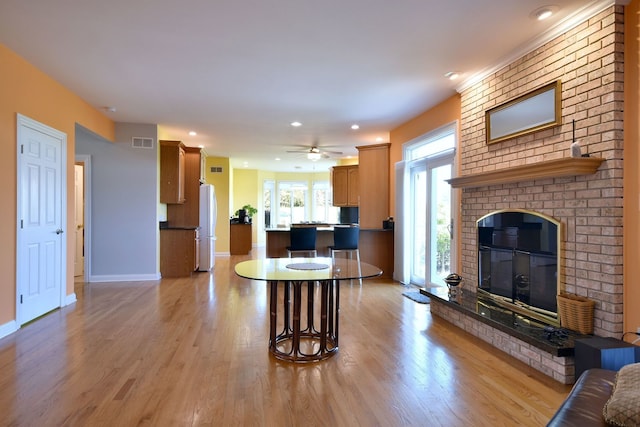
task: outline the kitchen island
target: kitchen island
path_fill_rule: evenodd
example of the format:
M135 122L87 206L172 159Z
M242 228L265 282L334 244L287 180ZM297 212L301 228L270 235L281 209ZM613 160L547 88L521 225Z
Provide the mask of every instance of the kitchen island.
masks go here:
M383 272L381 277L391 279L393 275L394 257L394 238L393 229L364 229L360 229L359 245L360 257L361 261L380 267ZM290 243L290 235L289 228L275 228L266 230L266 256L269 258L280 258L288 256L286 248ZM333 226L323 226L317 228L316 248L318 257L330 257L330 252L328 247L333 244Z

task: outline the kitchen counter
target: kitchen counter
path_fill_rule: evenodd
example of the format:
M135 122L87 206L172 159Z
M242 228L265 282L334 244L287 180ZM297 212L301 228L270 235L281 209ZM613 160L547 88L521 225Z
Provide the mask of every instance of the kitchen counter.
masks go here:
M393 277L394 255L394 236L393 229L381 229L360 229L359 248L361 261L377 266L383 270L382 277L389 279ZM279 258L288 256L286 247L290 245L290 239L289 228L266 229L266 256L269 258ZM317 227L318 232L316 242L317 255L320 257L330 257L330 252L328 246L333 245L333 226L327 226L325 227Z

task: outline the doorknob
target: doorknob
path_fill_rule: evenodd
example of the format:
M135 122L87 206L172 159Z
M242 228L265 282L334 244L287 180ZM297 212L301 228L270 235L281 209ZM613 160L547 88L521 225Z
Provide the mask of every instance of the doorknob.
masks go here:
M63 233L64 231L61 229L57 229L56 231L56 235L57 233L58 235Z

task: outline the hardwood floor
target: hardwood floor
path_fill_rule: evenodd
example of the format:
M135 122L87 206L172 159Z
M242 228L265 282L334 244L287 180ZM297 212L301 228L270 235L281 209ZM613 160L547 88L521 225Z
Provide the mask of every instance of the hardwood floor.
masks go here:
M571 388L555 382L429 313L429 305L419 304L400 295L408 288L388 281L365 281L363 286L346 284L341 288L340 350L333 358L317 363L299 365L278 361L268 354L268 304L266 283L241 279L233 273L233 265L247 256L218 257L214 273L199 273L188 279L167 279L155 282L77 284L78 302L48 315L0 340L0 425L17 426L261 426L413 426L544 426Z

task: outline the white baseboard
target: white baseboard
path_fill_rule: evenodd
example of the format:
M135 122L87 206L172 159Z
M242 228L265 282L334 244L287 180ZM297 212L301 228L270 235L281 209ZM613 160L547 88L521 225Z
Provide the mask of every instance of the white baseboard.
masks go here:
M14 320L11 321L6 323L2 325L0 325L0 339L13 333L19 329L17 322Z
M161 278L160 273L156 274L152 274L130 275L93 275L88 278L88 282L115 282L138 281L151 281L160 280Z
M77 302L77 298L75 293L73 293L68 295L67 295L64 300L64 306L66 306L74 303Z
M215 255L217 257L231 257L230 252L216 252Z

